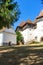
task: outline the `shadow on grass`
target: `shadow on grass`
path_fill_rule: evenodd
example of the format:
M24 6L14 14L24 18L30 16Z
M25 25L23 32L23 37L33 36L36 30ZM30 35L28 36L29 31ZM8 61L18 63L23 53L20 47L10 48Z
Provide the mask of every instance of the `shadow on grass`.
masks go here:
M32 49L31 47L27 46L24 46L20 47L10 47L15 50L13 50L13 51L0 54L0 65L43 65L43 49Z

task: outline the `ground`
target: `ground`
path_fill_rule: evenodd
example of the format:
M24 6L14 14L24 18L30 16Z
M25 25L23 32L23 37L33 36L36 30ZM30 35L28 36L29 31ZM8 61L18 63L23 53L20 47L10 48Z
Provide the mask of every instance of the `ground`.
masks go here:
M17 46L19 45L15 46L10 46L6 47L8 46L4 47L0 47L0 65L43 65L43 42L41 43L39 43L35 44L37 43L33 44L26 45L24 46L25 45L21 45Z

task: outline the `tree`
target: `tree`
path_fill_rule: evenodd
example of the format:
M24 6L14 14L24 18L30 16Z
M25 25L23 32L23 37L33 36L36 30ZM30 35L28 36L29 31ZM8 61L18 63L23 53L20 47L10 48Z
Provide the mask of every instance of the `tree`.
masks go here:
M10 26L11 25L12 25L18 20L20 12L18 6L17 2L16 2L13 0L0 0L0 28L1 30L4 26L5 27L9 28ZM13 3L13 1L14 1L14 2Z
M43 0L41 0L41 4L43 4Z
M24 43L22 34L18 31L16 31L17 39L17 44L19 44L19 42L22 42L23 45Z

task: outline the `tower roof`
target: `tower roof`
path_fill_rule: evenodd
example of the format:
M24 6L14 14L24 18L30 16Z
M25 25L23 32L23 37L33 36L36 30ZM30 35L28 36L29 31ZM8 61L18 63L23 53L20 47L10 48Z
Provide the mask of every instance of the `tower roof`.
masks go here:
M26 23L31 24L33 24L31 20L28 19Z
M25 25L27 23L23 21L22 21L19 26L21 27Z
M15 34L15 32L13 28L8 28L10 29L7 28L3 31L5 32Z
M15 32L13 28L12 27L8 29L8 28L3 27L0 31L1 32L5 32L15 34Z
M43 10L41 10L40 14L35 18L38 19L42 17L43 17Z
M26 24L34 24L30 21L32 20L27 20L26 22L22 21L24 22L21 22L19 26L22 27Z

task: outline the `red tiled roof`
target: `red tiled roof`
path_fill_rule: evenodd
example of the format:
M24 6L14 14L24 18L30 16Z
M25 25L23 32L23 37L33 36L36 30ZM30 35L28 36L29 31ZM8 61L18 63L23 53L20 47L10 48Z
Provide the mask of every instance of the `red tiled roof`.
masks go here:
M35 18L38 19L42 17L43 17L43 10L41 10L40 14Z
M26 22L21 22L19 26L22 27L26 24L30 24L35 25L31 20L27 20Z
M33 24L31 20L27 20L28 25L29 24Z
M28 20L27 23L30 24L35 25L35 23L30 20Z
M21 22L19 26L21 27L25 25L27 23L25 22Z
M39 19L35 19L33 23L34 24L36 24L38 20Z

